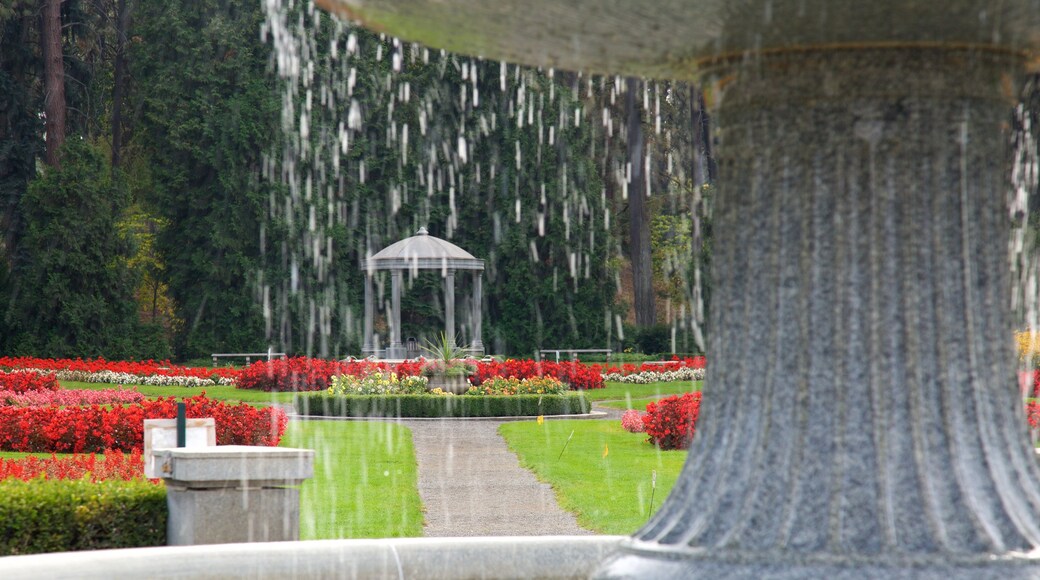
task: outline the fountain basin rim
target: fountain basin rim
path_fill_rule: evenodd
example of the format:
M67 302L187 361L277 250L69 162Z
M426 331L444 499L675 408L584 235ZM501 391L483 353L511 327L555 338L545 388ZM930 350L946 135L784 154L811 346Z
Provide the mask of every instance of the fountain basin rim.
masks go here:
M507 422L530 421L535 420L539 416L510 416L488 417L364 417L345 417L293 414L288 414L289 419L308 421L371 421L392 422L413 421L428 422L451 421L490 421ZM546 415L542 415L544 420L579 419L599 420L608 418L609 413L602 411L591 411L590 413L580 414Z
M928 41L910 42L894 41L889 42L839 43L827 43L726 52L691 60L692 65L698 70L705 70L739 63L749 58L766 57L781 57L787 55L801 55L848 52L889 51L941 51L945 53L970 53L1003 56L1014 59L1020 59L1028 63L1030 70L1040 70L1040 57L1025 50L1018 50L991 44L969 43L951 43Z
M770 0L664 0L657 2L618 3L611 0L575 0L563 4L554 0L508 0L490 3L479 0L315 0L318 7L373 30L459 54L525 65L595 74L693 80L704 74L699 64L781 50L813 50L854 46L885 47L932 46L956 49L967 46L1002 49L1025 56L1031 68L1040 70L1040 3L1036 0L1010 0L997 5L991 0L955 0L907 3L891 0L865 3L852 0L811 0L800 9L795 3L774 3Z
M407 578L417 580L485 578L584 578L606 557L614 552L622 536L574 536L403 538L360 540L324 540L136 548L0 557L0 577L10 580L21 578L67 577L71 569L79 579L191 578L196 579L219 578Z
M725 550L664 544L639 540L633 537L622 541L618 547L618 554L649 556L655 559L674 560L710 560L715 562L750 565L757 564L782 567L815 566L836 566L910 568L934 566L954 568L984 566L996 563L1033 567L1040 571L1040 548L1028 552L1010 551L1003 554L972 554L968 555L951 552L941 554L941 559L936 559L936 554L917 555L912 553L898 554L882 554L840 555L824 552L795 552L783 549L769 550Z

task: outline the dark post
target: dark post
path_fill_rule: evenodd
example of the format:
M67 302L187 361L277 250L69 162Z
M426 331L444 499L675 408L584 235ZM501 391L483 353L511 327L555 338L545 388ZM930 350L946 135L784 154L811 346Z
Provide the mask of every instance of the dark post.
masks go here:
M184 402L179 402L177 405L176 430L177 438L177 447L180 448L186 447L186 407Z

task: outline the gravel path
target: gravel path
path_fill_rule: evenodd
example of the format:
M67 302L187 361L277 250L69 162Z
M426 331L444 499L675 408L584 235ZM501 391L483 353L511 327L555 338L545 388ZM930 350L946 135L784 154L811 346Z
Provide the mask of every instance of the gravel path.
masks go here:
M532 473L520 466L516 455L511 452L498 432L500 421L462 420L417 421L404 420L400 422L412 430L418 469L419 492L424 505L426 522L424 533L426 537L474 536L580 535L592 533L579 527L573 515L560 508L549 485L539 482Z

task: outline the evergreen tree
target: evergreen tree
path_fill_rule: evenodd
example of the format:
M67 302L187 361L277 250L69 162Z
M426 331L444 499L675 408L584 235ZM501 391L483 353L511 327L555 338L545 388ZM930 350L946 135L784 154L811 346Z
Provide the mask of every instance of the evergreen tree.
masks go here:
M257 179L261 153L273 137L278 111L272 80L266 71L270 49L262 44L257 33L262 19L258 4L246 2L146 0L136 6L135 42L130 60L139 115L135 129L141 146L149 157L155 188L144 202L167 224L154 241L164 264L169 293L183 322L176 341L177 352L184 357L203 356L216 351L251 351L265 348L261 312L254 298L259 255L259 227L263 204L270 193Z
M138 323L133 294L136 283L127 265L131 248L116 226L129 201L126 191L112 176L111 169L99 148L75 137L63 146L61 168L48 170L32 183L21 202L21 212L24 220L23 255L16 265L12 279L12 298L5 317L12 334L6 349L13 354L53 357L146 358L169 355L150 339L151 334Z

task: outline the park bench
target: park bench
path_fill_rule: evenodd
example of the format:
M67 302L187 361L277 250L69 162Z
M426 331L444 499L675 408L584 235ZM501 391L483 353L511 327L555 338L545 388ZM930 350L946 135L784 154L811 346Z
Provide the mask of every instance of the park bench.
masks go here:
M269 361L275 358L286 357L285 353L277 353L268 351L263 353L215 353L211 355L214 367L218 366L218 358L244 358L246 366L250 365L252 358L265 358Z
M560 353L569 353L572 359L576 359L579 353L605 354L608 362L613 351L610 349L541 349L539 353L540 358L546 357L550 354L555 354L555 362L560 362Z

